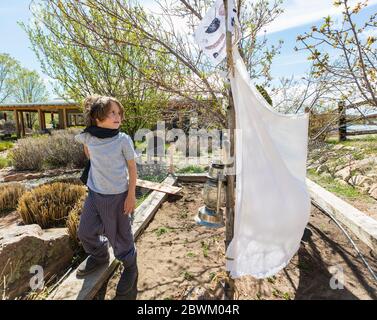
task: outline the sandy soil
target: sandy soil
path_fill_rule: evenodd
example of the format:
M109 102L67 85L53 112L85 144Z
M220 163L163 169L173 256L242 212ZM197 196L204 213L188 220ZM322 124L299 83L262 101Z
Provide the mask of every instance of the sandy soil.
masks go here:
M223 284L226 279L224 249L224 229L209 229L197 226L193 220L203 202L201 195L203 184L181 183L184 197L179 200L171 199L163 204L150 224L137 241L139 270L138 299L223 299ZM256 280L251 277L243 277L235 281L235 299L377 299L376 284L349 241L334 223L317 209L313 208L308 229L298 252L287 267L275 276L264 280ZM102 289L95 299L112 299L115 294L115 289L121 270L120 268ZM377 270L377 262L367 246L353 237L359 248L374 270ZM330 282L340 283L333 278L336 270L344 273L337 273L336 277L343 281L343 289L331 289Z

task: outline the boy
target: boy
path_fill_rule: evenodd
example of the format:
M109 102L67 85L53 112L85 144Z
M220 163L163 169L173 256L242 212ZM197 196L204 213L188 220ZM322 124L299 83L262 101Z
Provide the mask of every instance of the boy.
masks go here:
M137 255L131 228L130 214L134 212L136 201L135 190L136 186L137 172L135 159L137 155L133 147L133 142L128 135L119 131L120 124L123 119L123 108L119 101L112 97L92 96L85 100L85 110L86 128L83 133L75 136L76 141L84 144L84 152L90 160L90 168L87 181L89 192L82 211L78 232L78 236L85 250L89 255L85 261L78 267L77 276L84 276L94 271L109 260L108 245L109 241L114 251L115 257L123 263L124 269L117 287L115 299L136 299L137 291L138 268L136 259ZM127 176L127 171L129 175L129 182Z

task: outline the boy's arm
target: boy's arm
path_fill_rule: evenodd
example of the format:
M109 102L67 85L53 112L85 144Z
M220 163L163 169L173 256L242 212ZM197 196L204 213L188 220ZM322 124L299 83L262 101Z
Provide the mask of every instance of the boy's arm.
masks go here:
M136 190L137 170L135 158L131 160L127 160L129 179L128 194L126 200L124 204L124 210L125 214L130 214L135 210L136 204Z

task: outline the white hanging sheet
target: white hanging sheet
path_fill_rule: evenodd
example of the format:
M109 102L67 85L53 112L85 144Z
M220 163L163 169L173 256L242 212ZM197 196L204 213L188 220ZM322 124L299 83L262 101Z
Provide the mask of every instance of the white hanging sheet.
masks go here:
M272 109L251 82L245 65L239 54L238 49L234 48L233 53L235 68L235 75L231 79L231 85L234 99L236 115L236 166L237 170L236 181L236 195L234 237L228 248L226 267L234 279L244 275L251 275L257 278L263 278L272 276L285 267L298 250L303 233L309 219L310 207L310 198L305 181L306 171L308 124L308 115L286 115L278 113Z

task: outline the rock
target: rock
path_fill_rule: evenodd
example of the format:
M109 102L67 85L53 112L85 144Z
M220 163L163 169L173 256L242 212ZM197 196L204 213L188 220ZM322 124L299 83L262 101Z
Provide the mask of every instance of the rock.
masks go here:
M358 175L351 177L348 182L352 185L355 186L363 186L369 182L370 182L374 181L370 178L366 176L361 175Z
M340 170L335 173L335 177L342 179L342 180L347 182L351 176L351 169L350 167L346 167Z
M0 281L0 297L4 296L8 299L13 299L30 290L30 282L32 277L36 276L35 269L33 274L30 269L34 266L42 266L44 278L48 278L56 273L61 272L71 262L73 255L73 251L70 245L70 240L66 228L58 228L43 230L37 225L27 225L23 226L13 225L6 228L0 229L0 259L1 273L2 277Z
M196 287L188 287L185 291L183 295L184 299L187 300L219 300L224 298L224 291L223 287L219 286L216 286L215 290L211 290L200 286Z
M352 165L352 169L361 171L362 170L367 168L368 167L372 167L376 165L377 163L377 157L369 157L371 158L366 158L362 160L355 161Z
M334 145L333 150L340 150L344 148L344 145L339 144L335 146Z
M369 195L375 199L377 200L377 183L376 183L372 185L369 190Z
M327 165L325 164L320 165L316 170L316 173L319 174L323 173L324 172L328 172L329 170Z

